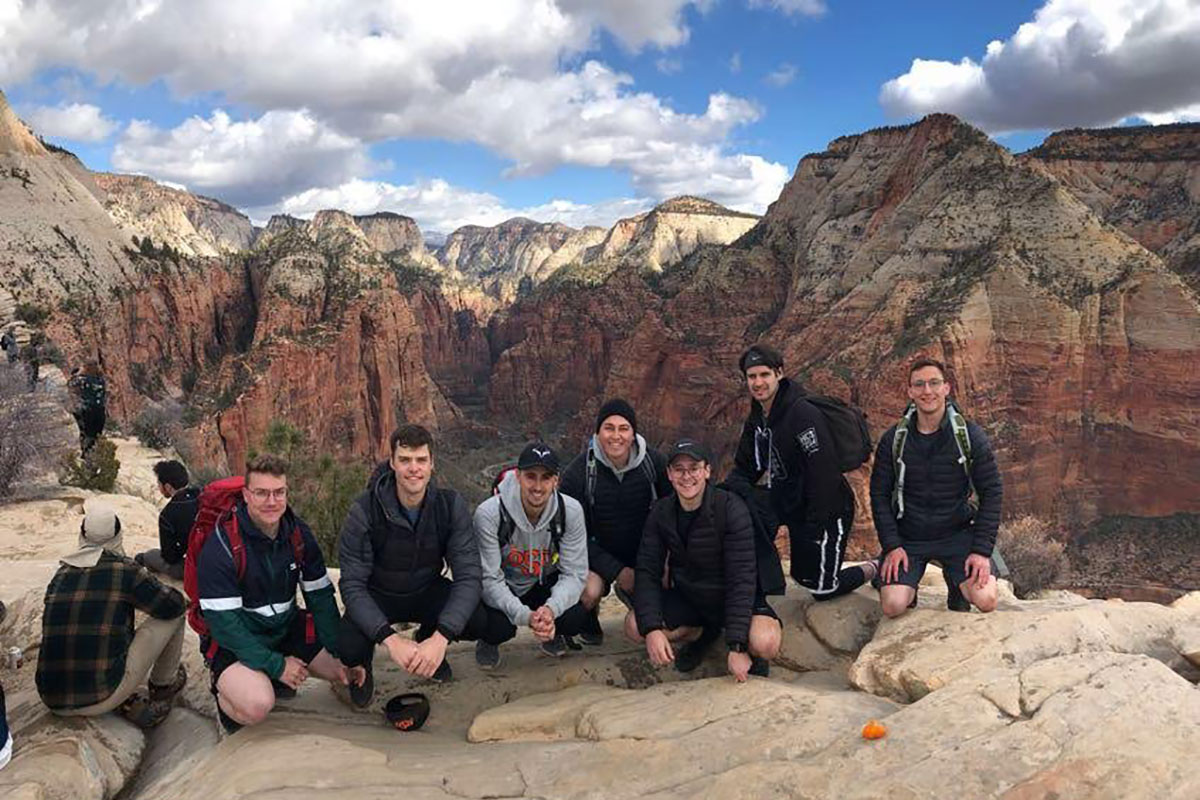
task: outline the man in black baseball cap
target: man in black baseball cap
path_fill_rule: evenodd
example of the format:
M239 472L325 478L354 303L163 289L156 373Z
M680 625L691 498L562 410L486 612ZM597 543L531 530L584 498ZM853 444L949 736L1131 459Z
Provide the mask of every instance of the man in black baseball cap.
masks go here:
M518 627L529 626L545 654L557 657L566 653L566 638L579 632L588 613L579 602L588 570L586 532L583 512L578 502L557 492L559 460L553 449L544 442L532 442L520 454L516 469L503 476L496 493L477 507L473 521L483 568L483 603L487 616L486 628L476 645L476 662L481 668L490 669L500 664L499 645L515 636Z
M757 561L750 511L738 495L710 485L711 469L708 450L696 439L681 439L668 452L668 475L676 495L659 501L651 509L638 555L633 611L626 618L626 634L636 641L644 641L651 661L660 666L673 662L683 673L694 669L723 628L728 648L727 667L736 680L745 682L748 674L767 676L770 659L778 654L782 636L780 621L757 588ZM664 566L669 563L669 587L663 588ZM672 643L686 643L676 656Z

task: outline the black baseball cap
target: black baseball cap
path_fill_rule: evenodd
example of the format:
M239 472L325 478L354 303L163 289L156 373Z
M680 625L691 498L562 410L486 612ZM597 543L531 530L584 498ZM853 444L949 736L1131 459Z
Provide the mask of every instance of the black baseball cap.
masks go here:
M426 721L430 713L430 702L424 694L414 692L410 693L399 694L391 698L384 707L384 715L387 722L399 731L414 731L420 728Z
M693 439L686 438L678 441L673 445L668 455L668 464L672 463L675 459L684 456L688 456L699 461L709 462L710 461L707 449L700 443Z
M558 474L560 465L558 457L552 448L544 442L534 442L527 445L520 454L517 464L518 470L524 470L536 467L542 467L554 474Z

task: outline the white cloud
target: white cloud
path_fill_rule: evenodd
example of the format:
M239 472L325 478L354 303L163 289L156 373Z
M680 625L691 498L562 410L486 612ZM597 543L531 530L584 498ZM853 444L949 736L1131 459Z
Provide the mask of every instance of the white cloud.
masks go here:
M683 67L682 59L674 58L661 57L655 61L656 68L660 73L668 75L681 73Z
M267 203L312 186L336 185L371 170L373 166L361 141L332 131L305 111L271 111L254 120L233 121L226 112L216 109L208 119L192 117L173 129L163 130L150 123L136 120L131 122L113 150L112 163L117 170L148 174L159 180L187 185L194 191L210 194L235 205L253 206Z
M1191 118L1200 102L1200 3L1195 0L1050 0L1006 41L991 41L979 63L965 56L958 63L915 59L909 72L884 84L879 99L887 111L897 116L920 115L937 111L951 112L994 132L1112 124L1133 116L1157 122Z
M818 17L826 13L827 8L823 0L749 0L748 5L752 8L760 8L769 7L791 16L803 16Z
M44 137L59 138L79 142L97 142L105 140L117 130L120 125L115 120L105 117L99 107L90 104L73 103L54 107L42 106L27 110L22 115L35 132Z
M730 58L729 63L729 69L731 73L736 74L740 73L742 68L741 54L740 51L735 51Z
M544 204L522 208L509 207L494 195L454 186L443 180L436 179L405 185L398 185L380 181L353 180L332 188L308 190L287 198L277 206L251 209L249 216L256 220L264 220L274 213L283 213L307 219L322 209L337 208L359 216L388 210L415 218L423 232L448 233L465 225L491 226L520 215L542 222L560 222L576 228L591 225L609 227L618 219L640 213L653 206L653 200L621 197L588 205L557 199Z
M785 62L764 77L764 81L769 84L778 88L782 88L792 83L796 77L798 71L796 66L790 63Z

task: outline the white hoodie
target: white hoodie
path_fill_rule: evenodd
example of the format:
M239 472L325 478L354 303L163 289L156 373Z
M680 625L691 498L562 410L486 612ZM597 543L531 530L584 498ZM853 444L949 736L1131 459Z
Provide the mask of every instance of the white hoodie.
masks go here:
M480 551L483 573L483 602L503 612L516 627L527 625L532 612L520 600L534 585L557 570L559 576L546 603L556 619L579 600L585 585L588 568L586 530L582 507L575 499L554 492L536 524L529 522L520 498L520 487L515 470L504 477L499 487L499 494L486 499L474 512L474 527ZM565 504L564 530L557 556L551 552L551 523L557 513L559 501ZM501 500L513 520L514 528L508 543L501 552L498 542Z

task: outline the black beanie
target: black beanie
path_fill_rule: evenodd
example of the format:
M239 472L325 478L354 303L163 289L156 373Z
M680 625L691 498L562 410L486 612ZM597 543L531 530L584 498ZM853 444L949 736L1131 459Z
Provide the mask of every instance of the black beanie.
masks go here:
M627 420L635 433L637 432L637 420L635 411L629 403L621 398L615 398L607 401L600 408L596 421L596 433L600 430L602 423L610 416L619 416Z

